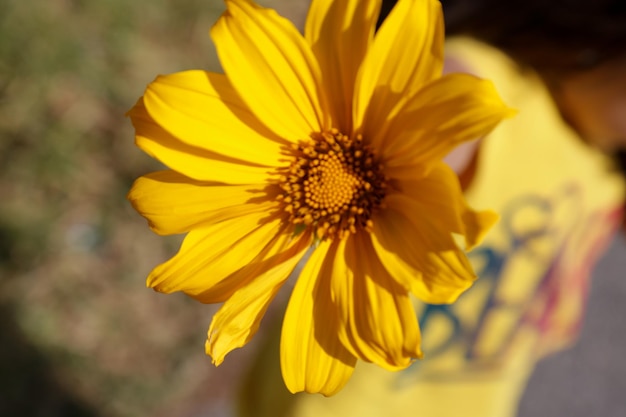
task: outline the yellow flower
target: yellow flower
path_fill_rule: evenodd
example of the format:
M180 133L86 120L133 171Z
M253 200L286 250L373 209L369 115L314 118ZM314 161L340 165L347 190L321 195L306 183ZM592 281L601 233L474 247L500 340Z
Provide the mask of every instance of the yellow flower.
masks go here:
M400 0L374 37L381 0L312 0L303 37L289 21L249 0L226 0L227 10L210 31L226 75L194 70L156 78L129 114L136 130L137 146L172 169L139 177L128 197L158 235L188 233L178 254L152 271L147 284L162 293L181 291L204 303L224 303L212 320L205 349L219 365L229 351L246 344L253 337L270 302L309 249L311 254L295 284L284 318L281 340L281 365L285 383L292 392L305 391L333 395L347 382L358 358L391 370L403 369L422 356L419 329L410 294L430 303L452 303L476 278L464 253L455 242L462 236L465 251L476 245L495 220L494 213L473 211L466 205L456 176L441 160L456 144L484 135L510 113L489 82L461 74L441 76L443 57L443 26L440 5L436 0Z

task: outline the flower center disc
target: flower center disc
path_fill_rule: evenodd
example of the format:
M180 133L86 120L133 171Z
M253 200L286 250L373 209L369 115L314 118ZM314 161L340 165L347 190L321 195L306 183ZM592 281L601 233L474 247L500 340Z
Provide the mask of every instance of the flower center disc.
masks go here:
M362 136L358 135L353 139L332 128L332 131L313 134L311 140L297 145L294 150L294 159L290 166L281 172L280 185L283 192L279 197L292 223L314 228L318 238L331 237L343 237L356 232L359 227L370 231L373 224L370 218L385 196L386 182L381 165L376 162L375 157L370 148L363 144Z

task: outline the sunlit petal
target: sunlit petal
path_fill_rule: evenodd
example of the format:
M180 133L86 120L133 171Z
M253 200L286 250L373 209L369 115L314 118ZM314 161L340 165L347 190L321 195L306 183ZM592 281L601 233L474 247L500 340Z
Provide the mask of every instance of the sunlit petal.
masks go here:
M166 293L182 291L204 302L218 302L223 301L236 290L241 283L239 280L227 280L226 278L254 260L276 236L289 236L280 229L281 219L268 217L267 211L273 207L267 203L258 205L259 210L255 213L192 230L186 237L178 253L168 261L156 267L147 278L148 285L158 291Z
M147 112L158 125L185 144L201 149L215 152L228 158L237 159L255 164L273 167L278 165L281 158L281 151L288 142L282 140L264 126L248 109L235 92L226 76L202 71L187 71L164 76L160 76L148 86L144 95L144 101Z
M516 113L503 103L491 82L466 74L449 74L431 83L408 100L380 133L384 131L385 139L380 148L381 154L387 168L388 175L394 176L408 166L421 166L425 172L446 155L456 146L463 142L484 137L502 120ZM418 174L413 170L412 175Z
M270 170L266 167L226 157L211 151L198 148L185 144L158 125L149 115L145 109L142 98L128 113L136 130L135 137L136 145L145 152L174 170L190 178L201 181L214 181L229 184L255 184L266 183L270 177Z
M215 43L221 64L233 85L249 109L269 128L279 136L295 141L307 138L311 132L317 132L323 127L329 128L330 115L322 111L323 96L321 86L321 76L319 66L309 46L291 22L281 17L273 10L262 8L248 0L226 0L227 10L211 30L211 35Z
M174 171L160 171L143 176L136 180L128 195L129 200L137 211L148 220L153 231L163 235L185 233L197 227L201 227L206 224L227 220L260 211L256 203L271 194L265 185L252 186L248 185L217 185L213 183L201 182L190 179Z
M255 278L235 292L226 301L213 318L208 334L206 345L207 354L212 356L214 364L219 365L230 351L243 346L251 340L258 328L265 312L278 291L292 272L310 245L311 239L310 233L291 241L288 249L265 255L259 262L252 262L254 270L249 267L247 271L242 271L241 276L254 276Z
M443 67L443 43L444 37L441 7L438 1L410 0L399 0L376 34L373 45L367 53L365 60L357 77L354 101L354 125L358 129L376 145L384 139L380 129L393 114L398 105L424 85L440 75Z
M332 259L337 246L326 239L315 249L299 277L290 299L285 315L281 338L281 368L287 388L293 393L303 391L314 393L319 392L325 395L332 395L341 389L349 379L356 363L356 358L346 350L337 337L337 321L334 315L329 286L332 272Z

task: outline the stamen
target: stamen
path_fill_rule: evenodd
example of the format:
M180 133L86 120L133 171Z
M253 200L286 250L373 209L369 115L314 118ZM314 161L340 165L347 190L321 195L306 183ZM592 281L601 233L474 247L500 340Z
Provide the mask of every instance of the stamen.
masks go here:
M386 180L382 172L383 166L378 163L372 150L364 144L361 135L351 138L335 129L329 131L313 134L309 140L293 146L293 159L291 165L280 170L279 183L283 193L277 197L290 221L295 225L313 228L318 238L342 238L360 229L371 231L373 224L371 217L385 196Z

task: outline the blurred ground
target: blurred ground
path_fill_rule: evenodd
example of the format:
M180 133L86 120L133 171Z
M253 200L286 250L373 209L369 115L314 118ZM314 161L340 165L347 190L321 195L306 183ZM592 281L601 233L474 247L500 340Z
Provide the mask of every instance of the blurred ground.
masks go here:
M217 416L225 413L232 382L249 354L244 351L234 351L224 365L216 370L204 354L205 331L215 309L178 296L162 296L145 289L144 278L152 267L175 252L180 238L155 237L123 198L135 177L160 167L132 145L133 130L124 115L155 75L194 68L219 69L207 31L224 8L221 0L117 0L99 1L77 0L0 0L0 416L120 417L196 415ZM598 271L583 340L578 348L543 362L522 407L523 415L583 416L576 411L587 410L585 415L622 416L624 412L624 366L619 355L626 345L621 319L625 313L625 249L622 241ZM277 6L297 20L302 8L293 0L265 0L264 5ZM197 400L211 409L194 409Z
M220 69L207 31L225 7L221 0L98 0L0 1L0 416L81 416L126 417L153 415L188 398L205 379L214 383L207 387L209 398L222 398L232 371L225 367L217 372L204 353L205 332L215 309L192 302L183 296L163 297L145 288L145 278L152 267L175 253L180 237L165 239L152 234L124 198L134 178L161 167L133 146L133 129L124 115L156 75L195 68ZM289 13L295 3L282 1L284 10ZM261 3L270 7L281 1L266 0ZM219 374L219 385L210 379Z
M530 382L520 407L520 417L552 416L557 417L587 417L591 416L614 417L626 417L626 361L623 356L626 349L626 327L624 320L626 312L626 240L621 234L614 241L605 256L596 267L587 311L580 341L570 349L550 357L540 362Z

